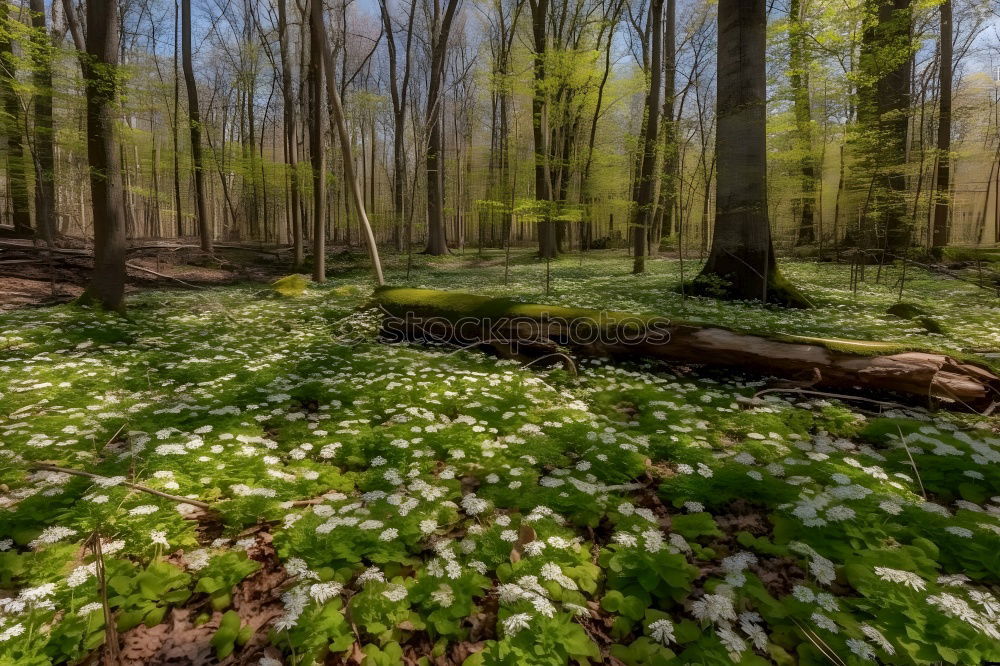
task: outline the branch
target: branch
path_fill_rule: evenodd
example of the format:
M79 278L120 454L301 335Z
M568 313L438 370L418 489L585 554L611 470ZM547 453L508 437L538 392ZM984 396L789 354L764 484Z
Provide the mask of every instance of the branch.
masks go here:
M121 484L132 489L150 494L181 504L189 504L208 511L215 511L214 507L207 503L201 501L179 496L173 495L144 486L129 482L124 482ZM54 465L39 463L32 463L30 467L36 470L63 473L93 479L102 479L107 477L75 469L61 467Z

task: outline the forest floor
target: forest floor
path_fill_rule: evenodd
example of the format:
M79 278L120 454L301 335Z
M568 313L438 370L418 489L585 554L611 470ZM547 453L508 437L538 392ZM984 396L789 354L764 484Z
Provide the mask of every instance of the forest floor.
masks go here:
M268 249L255 250L252 246L219 248L214 257L205 257L195 245L176 245L149 241L142 243L142 249L129 253L126 289L128 293L183 286L202 288L244 282L267 282L288 273L287 252L281 253ZM4 240L0 243L0 311L29 306L50 305L67 302L79 296L88 281L93 265L92 258L86 254L58 253L50 259L45 251L28 241Z
M85 658L110 639L124 664L565 664L572 660L629 664L972 664L1000 660L1000 418L917 408L870 411L832 400L755 395L767 378L650 363L582 362L577 377L464 351L380 343L363 254L333 259L328 283L285 298L260 283L193 289L150 290L130 295L127 319L67 305L19 309L0 317L0 664L66 663ZM869 267L855 294L845 265L787 262L782 267L819 307L803 312L683 297L679 261L651 260L647 275L631 276L627 258L610 252L545 264L517 252L506 280L496 251L491 256L434 258L387 257L387 282L509 296L531 301L641 312L752 330L890 341L995 357L1000 348L1000 304L993 290L912 267ZM904 320L886 313L901 298L923 309L922 319ZM98 474L95 479L52 470L52 466ZM104 606L114 614L114 627L105 627ZM692 276L698 263L685 261L683 276Z

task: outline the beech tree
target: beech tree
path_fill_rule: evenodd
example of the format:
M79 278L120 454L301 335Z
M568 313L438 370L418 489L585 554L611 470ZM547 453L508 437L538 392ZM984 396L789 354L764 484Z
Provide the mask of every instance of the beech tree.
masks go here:
M88 285L79 299L81 303L96 303L109 310L124 310L125 260L126 246L124 200L119 149L116 141L115 128L119 99L119 25L117 0L87 0L85 37L72 0L63 0L68 23L79 52L79 59L85 86L87 146L94 241L94 269Z
M778 303L793 306L805 305L804 298L782 278L776 262L768 215L766 145L766 0L720 0L718 8L717 107L716 153L717 157L717 184L715 224L710 254L694 285L701 291L725 297Z

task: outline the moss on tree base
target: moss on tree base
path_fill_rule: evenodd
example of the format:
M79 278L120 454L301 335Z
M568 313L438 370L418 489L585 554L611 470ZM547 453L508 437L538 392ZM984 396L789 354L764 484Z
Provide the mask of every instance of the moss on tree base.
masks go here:
M737 282L711 274L702 273L683 286L684 292L688 294L725 300L752 301L763 301L766 293L766 303L792 308L803 309L815 307L812 302L778 271L773 271L769 277L766 290L755 291L759 296L750 296L745 288L739 286Z

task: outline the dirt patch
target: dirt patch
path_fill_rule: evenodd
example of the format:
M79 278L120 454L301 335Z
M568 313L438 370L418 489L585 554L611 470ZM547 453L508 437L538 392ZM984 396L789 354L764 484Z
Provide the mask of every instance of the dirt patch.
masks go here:
M133 293L146 289L207 287L242 282L269 282L292 271L289 253L278 249L220 245L213 256L206 256L195 246L184 244L145 244L135 241L128 254L126 293ZM81 243L68 242L50 257L45 249L29 242L4 239L0 245L0 310L47 305L67 302L79 296L90 277L93 262L90 250Z

